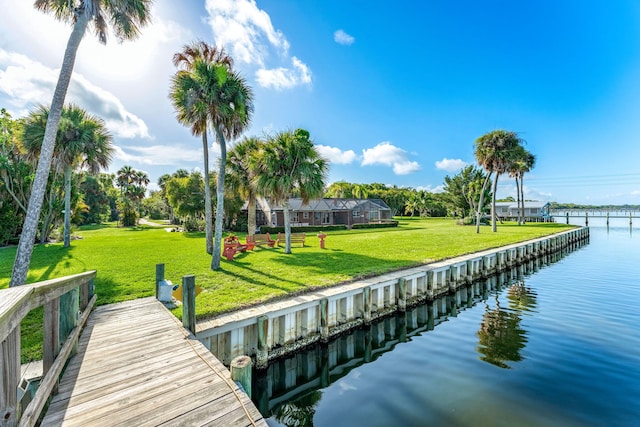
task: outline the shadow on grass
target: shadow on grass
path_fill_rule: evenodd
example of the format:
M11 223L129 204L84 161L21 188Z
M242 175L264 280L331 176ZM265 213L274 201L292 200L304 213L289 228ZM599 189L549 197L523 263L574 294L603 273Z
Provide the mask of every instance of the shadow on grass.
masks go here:
M78 230L81 231L87 231L98 230L108 228L113 228L113 225L105 224L92 224L90 225L84 225L79 227Z
M296 269L300 274L304 274L305 271L319 275L328 274L340 274L348 276L350 280L373 276L382 274L402 268L407 268L420 264L413 260L398 259L391 261L364 255L351 253L340 250L330 250L321 252L305 253L300 251L278 257L274 261Z
M248 274L240 274L237 272L220 269L219 272L221 273L257 286L262 286L286 292L291 292L291 289L286 287L276 285L272 282L283 282L292 284L301 287L307 286L303 282L291 280L280 276L273 275L257 269L252 268L245 264L238 262L233 266L246 270ZM251 254L248 251L235 257L239 260ZM257 277L261 277L272 280L268 282L265 280L258 280Z

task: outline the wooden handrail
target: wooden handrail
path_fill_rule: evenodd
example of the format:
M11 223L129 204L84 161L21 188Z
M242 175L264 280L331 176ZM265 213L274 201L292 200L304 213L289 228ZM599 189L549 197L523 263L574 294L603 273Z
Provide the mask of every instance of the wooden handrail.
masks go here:
M91 287L97 271L93 270L88 272L7 289L0 290L0 426L35 425L45 403L50 394L56 391L57 381L67 360L72 354L73 348L96 300ZM41 306L45 306L43 356L43 378L34 398L25 410L21 420L18 406L18 387L20 379L20 323L30 311ZM73 327L61 347L58 331L61 317ZM70 302L61 307L60 297Z

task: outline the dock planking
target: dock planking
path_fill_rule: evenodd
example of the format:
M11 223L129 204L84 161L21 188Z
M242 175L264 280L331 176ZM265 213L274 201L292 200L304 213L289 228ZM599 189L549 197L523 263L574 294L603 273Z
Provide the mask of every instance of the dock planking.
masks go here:
M229 426L266 426L264 419L248 397L230 378L229 372L201 343L190 337L181 324L163 305L153 298L146 298L98 307L90 317L78 343L78 353L71 360L59 383L58 393L53 398L41 425L50 426L88 426L92 425L171 426L220 425Z

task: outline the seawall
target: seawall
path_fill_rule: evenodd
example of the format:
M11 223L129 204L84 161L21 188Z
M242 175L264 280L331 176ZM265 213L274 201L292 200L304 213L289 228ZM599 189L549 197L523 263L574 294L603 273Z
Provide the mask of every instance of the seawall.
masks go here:
M243 310L222 315L213 319L198 322L196 328L196 338L227 366L235 356L248 355L255 358L257 368L265 368L269 361L293 352L319 341L323 341L374 320L414 305L433 300L481 278L485 278L527 261L571 247L589 239L589 227L583 227L545 237L388 273L370 278L320 290Z

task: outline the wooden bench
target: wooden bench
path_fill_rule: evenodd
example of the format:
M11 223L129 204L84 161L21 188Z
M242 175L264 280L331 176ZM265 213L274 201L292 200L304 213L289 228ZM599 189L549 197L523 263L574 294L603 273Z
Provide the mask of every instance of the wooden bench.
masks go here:
M267 234L255 234L246 236L246 244L249 250L254 250L255 246L259 246L266 245L273 248L276 242L275 240L271 239L270 234L266 233Z
M227 260L232 261L236 253L241 252L246 252L248 247L247 245L241 244L237 242L229 243L225 242L224 245L223 255Z
M291 243L300 243L304 248L305 238L305 233L291 233ZM279 231L277 242L279 247L281 242L286 242L286 238L285 233L280 233Z

